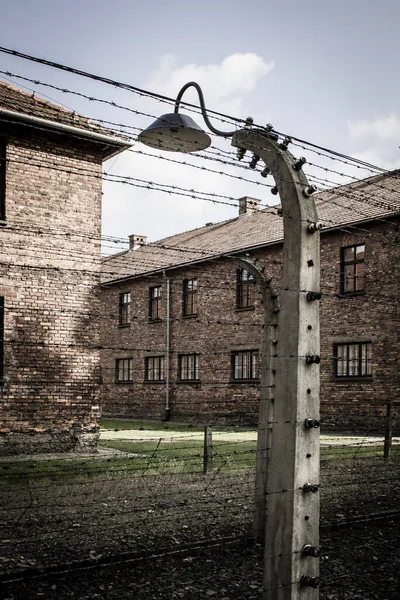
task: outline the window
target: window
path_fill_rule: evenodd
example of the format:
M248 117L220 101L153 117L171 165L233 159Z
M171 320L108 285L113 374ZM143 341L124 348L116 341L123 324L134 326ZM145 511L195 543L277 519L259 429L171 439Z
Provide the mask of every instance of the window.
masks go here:
M341 248L341 293L346 294L353 294L365 291L365 245L362 244Z
M129 292L119 294L119 326L126 326L130 325L130 312L131 296L130 292Z
M197 279L185 279L183 282L183 316L196 316L198 308L198 283Z
M4 373L4 297L0 297L0 385L3 381Z
M361 342L359 343L353 343L339 344L335 345L335 376L348 378L357 377L371 377L372 373L371 360L371 342Z
M155 356L153 357L146 357L145 362L145 377L146 381L150 382L155 381L164 381L165 377L164 372L164 356Z
M254 308L255 294L255 282L253 277L250 273L243 269L239 268L237 271L237 300L236 305L237 309Z
M122 359L116 359L116 383L129 383L133 381L133 358L124 358Z
M259 380L259 354L258 350L247 350L245 351L236 351L232 352L231 374L233 380L245 381L250 380Z
M182 381L194 381L199 380L199 356L196 354L183 354L179 356L179 379Z
M161 286L157 286L149 288L149 319L155 321L161 320L161 290L162 290Z
M5 140L0 140L0 220L5 220L5 205L6 183L6 144Z

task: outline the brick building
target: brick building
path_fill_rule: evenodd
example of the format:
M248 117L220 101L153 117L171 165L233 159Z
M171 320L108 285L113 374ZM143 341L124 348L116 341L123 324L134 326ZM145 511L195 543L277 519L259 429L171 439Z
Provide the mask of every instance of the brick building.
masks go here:
M97 294L100 266L101 169L103 161L124 149L127 143L82 117L0 82L0 454L21 452L58 451L89 448L96 441L99 416L98 392L99 374L98 335L95 319L98 306Z
M249 256L272 279L278 291L281 273L283 228L278 206L258 211L258 202L248 198L241 198L238 218L179 234L149 245L143 236L130 235L130 250L104 259L101 297L103 325L102 352L102 405L104 414L144 418L149 417L208 422L255 424L257 420L263 312L259 290L247 271L239 266L235 257ZM381 427L388 402L399 400L399 314L398 310L400 237L399 230L400 172L393 172L315 195L318 213L324 226L321 235L321 410L324 422L343 428L368 424L375 429Z

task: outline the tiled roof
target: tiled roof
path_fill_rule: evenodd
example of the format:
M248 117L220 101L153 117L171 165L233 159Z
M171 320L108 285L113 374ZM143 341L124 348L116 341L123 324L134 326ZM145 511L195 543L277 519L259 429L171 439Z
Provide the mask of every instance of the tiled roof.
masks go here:
M244 251L254 247L272 244L283 240L283 220L277 213L277 207L269 207L253 213L245 214L233 219L175 235L139 248L107 257L103 262L103 283L132 276L136 276L205 259L227 253ZM372 177L314 195L319 220L323 222L325 230L364 221L384 218L400 211L400 171L394 171L387 174Z
M113 132L99 126L88 119L73 112L64 109L58 106L40 98L33 94L28 93L0 80L0 108L31 116L62 124L87 130L93 133L98 133L112 136Z

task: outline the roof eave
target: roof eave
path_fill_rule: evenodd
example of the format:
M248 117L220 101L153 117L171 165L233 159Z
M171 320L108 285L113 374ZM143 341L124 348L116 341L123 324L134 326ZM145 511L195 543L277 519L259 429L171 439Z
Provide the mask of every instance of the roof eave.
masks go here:
M283 239L279 240L276 240L249 247L242 248L215 254L211 254L208 256L174 265L169 265L148 271L144 271L136 274L126 276L101 283L101 287L105 287L133 279L137 279L159 273L163 273L189 266L195 265L212 260L229 257L229 256L243 253L243 252L277 244L278 243L282 243Z
M107 287L119 284L129 280L138 279L151 275L179 269L188 266L196 265L205 262L243 253L283 243L283 237L269 242L265 242L258 244L216 254L194 260L173 265L165 266L147 271L143 271L139 273L125 276L117 279L114 279L100 283L101 287ZM351 227L384 219L388 219L400 216L400 211L394 211L394 212L383 215L350 222L346 222L328 227L323 228L322 233L333 231L345 227Z
M133 142L110 136L70 125L57 122L7 109L0 108L0 119L10 122L17 122L50 130L67 135L73 135L77 137L87 139L96 144L103 144L102 152L103 160L107 160L122 151L132 146Z

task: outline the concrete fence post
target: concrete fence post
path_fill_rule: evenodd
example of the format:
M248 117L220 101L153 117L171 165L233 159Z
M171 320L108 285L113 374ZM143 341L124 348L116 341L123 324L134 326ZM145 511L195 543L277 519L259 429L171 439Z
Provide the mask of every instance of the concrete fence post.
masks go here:
M261 356L260 399L259 408L256 459L256 472L253 523L253 536L260 543L265 543L266 511L266 493L268 484L269 462L269 454L271 446L271 431L273 419L273 401L275 390L275 359L279 313L278 295L272 284L272 278L267 275L251 260L238 257L232 257L238 265L252 275L258 286L261 293L264 311Z
M276 362L275 393L269 400L273 407L273 419L267 410L260 425L266 431L272 424L271 437L270 466L265 490L266 508L265 566L264 571L263 600L314 600L318 599L319 547L319 300L319 225L311 188L302 170L305 160L296 158L266 129L243 129L233 135L232 144L236 147L251 151L265 163L274 178L276 189L281 199L284 230L283 267L280 295L280 313L275 358ZM267 471L268 464L257 466Z

